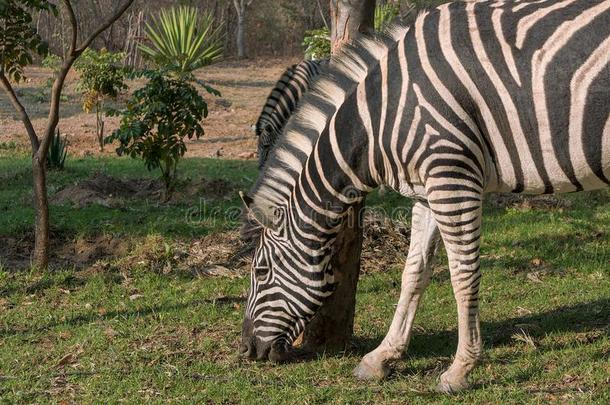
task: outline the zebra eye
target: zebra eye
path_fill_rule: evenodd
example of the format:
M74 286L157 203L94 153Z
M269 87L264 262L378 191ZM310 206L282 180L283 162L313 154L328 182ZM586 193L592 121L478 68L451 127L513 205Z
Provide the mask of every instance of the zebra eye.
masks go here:
M264 280L269 272L269 268L267 267L255 267L254 270L254 274L257 279L257 280L261 281Z

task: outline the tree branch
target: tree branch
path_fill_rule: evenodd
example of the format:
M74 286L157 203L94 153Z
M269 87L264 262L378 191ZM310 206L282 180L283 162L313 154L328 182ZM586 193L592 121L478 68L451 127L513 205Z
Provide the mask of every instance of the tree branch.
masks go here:
M15 92L10 83L3 72L0 72L0 83L2 83L2 86L8 95L10 99L13 106L20 116L21 120L25 127L29 137L31 143L32 149L32 153L36 153L39 147L40 143L35 130L28 114L24 107L19 100Z
M127 10L134 1L135 0L127 0L121 7L116 10L114 14L110 17L95 31L86 39L76 51L77 56L81 54L93 41L97 36L111 26L114 22L120 18L123 13ZM68 1L70 0L63 0Z
M78 26L76 17L70 1L71 0L62 0L68 12L69 19L71 27L71 33L70 54L73 54L76 49L77 45L78 31Z
M76 39L78 36L78 27L74 13L69 0L62 0L68 10L71 26L72 24L72 36L74 47L71 46L71 50L58 73L52 88L50 107L47 124L43 137L37 152L39 161L45 161L51 140L59 122L59 114L61 95L64 85L65 80L72 66L76 60L93 41L96 37L116 21L135 0L127 0L121 7L117 9L113 15L103 22L101 26L96 29L92 35L88 38L76 49Z
M322 6L320 2L320 0L317 0L317 3L320 13L322 19L326 28L328 29L329 27L328 23L324 14L324 11Z

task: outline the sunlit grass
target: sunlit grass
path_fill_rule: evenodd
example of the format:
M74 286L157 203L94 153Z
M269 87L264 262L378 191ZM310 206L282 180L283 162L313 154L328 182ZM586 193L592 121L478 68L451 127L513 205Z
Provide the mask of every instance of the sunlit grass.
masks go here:
M610 403L610 192L570 195L571 208L555 209L486 208L482 254L481 320L486 353L473 375L474 390L451 398L433 391L438 376L450 363L456 347L456 312L443 254L421 305L409 351L385 383L359 383L350 374L362 355L379 344L389 325L400 290L400 268L389 268L361 276L353 347L345 353L322 354L310 361L279 366L238 361L236 353L248 280L244 278L202 277L178 270L162 274L138 268L99 267L84 270L58 269L48 272L16 271L0 263L0 397L5 403L78 402L182 402L353 403L522 403L527 402ZM166 239L186 238L237 226L228 220L212 228L181 223L190 203L171 205L136 201L129 212L97 206L81 209L54 205L52 215L55 232L112 232L126 236L159 235ZM31 229L32 212L27 203L30 184L26 157L0 159L0 235L18 235ZM107 158L69 161L66 173L51 173L50 186L56 190L99 169L120 178L150 176L137 161ZM199 159L186 159L182 171L183 177L216 176L231 180L239 188L247 189L256 173L254 163ZM403 202L398 196L370 197L370 204L389 207ZM210 203L221 208L239 204L238 196Z

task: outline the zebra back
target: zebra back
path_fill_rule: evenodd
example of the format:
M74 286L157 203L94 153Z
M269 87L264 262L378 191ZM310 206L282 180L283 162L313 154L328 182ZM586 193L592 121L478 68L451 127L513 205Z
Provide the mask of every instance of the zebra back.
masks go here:
M328 65L329 60L305 60L286 69L269 95L255 126L257 136L259 137L258 142L259 168L262 168L266 161L269 153L280 136L285 125L290 117L296 109L303 95L307 92L314 80L320 73L323 67Z

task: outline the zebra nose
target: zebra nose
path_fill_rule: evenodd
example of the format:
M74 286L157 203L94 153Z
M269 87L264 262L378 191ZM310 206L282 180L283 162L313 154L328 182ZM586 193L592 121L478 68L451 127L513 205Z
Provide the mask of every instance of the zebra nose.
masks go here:
M242 336L241 343L239 349L239 355L243 358L255 358L256 354L256 349L254 336L253 329L253 324L251 320L247 317L246 317L243 324L242 331Z
M239 348L239 353L241 357L246 358L253 358L255 355L254 350L254 346L251 341L247 341L249 342L243 343L241 344Z

